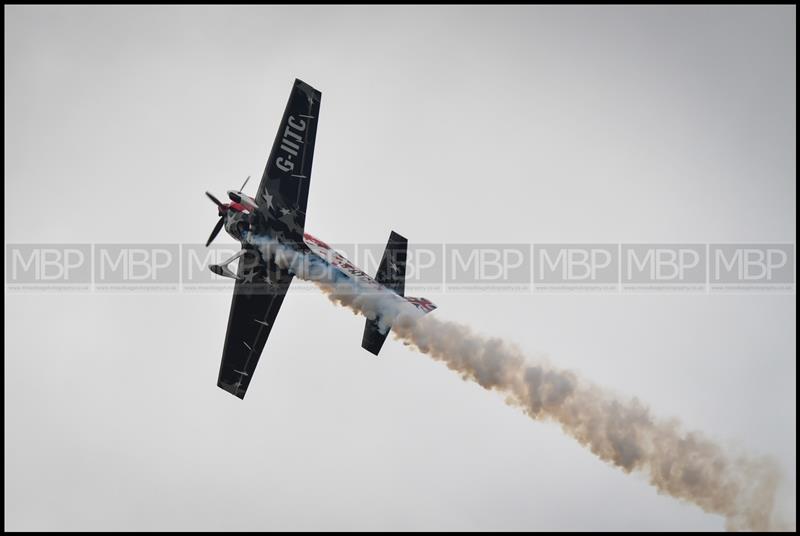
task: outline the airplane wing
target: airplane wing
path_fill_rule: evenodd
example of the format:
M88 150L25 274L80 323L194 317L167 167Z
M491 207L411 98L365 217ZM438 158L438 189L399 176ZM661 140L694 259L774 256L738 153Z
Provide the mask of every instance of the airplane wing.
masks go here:
M230 312L228 326L218 380L218 386L243 400L256 368L260 356L292 279L292 274L270 262L265 265L258 253L251 249L240 259L237 274L240 279L236 281Z
M258 204L262 224L272 236L281 241L295 241L302 244L311 172L320 105L321 93L297 78L294 84L254 201Z

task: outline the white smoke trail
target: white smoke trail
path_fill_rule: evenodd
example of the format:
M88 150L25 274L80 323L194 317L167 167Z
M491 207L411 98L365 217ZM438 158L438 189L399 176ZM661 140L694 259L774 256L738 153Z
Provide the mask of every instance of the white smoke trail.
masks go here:
M678 420L657 420L638 399L622 400L570 371L559 369L544 362L531 363L519 348L499 338L489 338L476 334L467 326L422 315L412 305L388 298L384 295L366 292L356 282L331 276L330 272L311 270L314 258L284 249L284 259L278 262L302 278L316 283L331 300L369 318L379 318L385 327L390 326L397 338L446 365L466 379L504 395L507 403L520 408L533 419L555 421L567 433L603 460L627 472L638 471L645 473L658 491L693 503L707 512L724 516L728 530L793 530L794 526L777 520L774 509L779 478L778 466L770 459L731 454L700 433L683 431Z
M690 501L708 512L724 515L728 529L765 530L779 528L771 519L779 473L776 466L768 459L729 456L715 443L695 432L684 433L676 421L659 421L636 399L624 401L570 372L552 367L544 363L531 364L518 349L502 340L480 337L465 326L432 318L410 319L401 316L393 328L398 337L485 388L503 393L509 403L519 407L533 419L557 421L563 430L602 459L628 472L635 470L646 472L651 484L661 492Z

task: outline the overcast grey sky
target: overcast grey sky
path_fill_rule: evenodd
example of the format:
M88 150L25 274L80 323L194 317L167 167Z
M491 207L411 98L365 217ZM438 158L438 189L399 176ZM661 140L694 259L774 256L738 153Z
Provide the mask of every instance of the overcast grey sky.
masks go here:
M392 228L415 242L796 242L796 8L792 7L141 7L31 7L5 6L5 243L97 243L204 242L217 214L202 192L237 188L246 175L260 176L293 79L299 77L323 92L306 230L330 242L384 242ZM5 292L5 529L141 529L226 530L310 529L719 530L724 520L654 491L640 475L628 475L600 461L552 424L533 422L489 391L461 380L445 367L389 339L378 359L360 348L363 320L308 291L288 295L244 402L215 387L230 302L229 294L21 294ZM624 395L639 396L658 416L673 417L721 442L778 459L787 478L782 500L793 504L796 484L796 294L427 294L439 307L435 314L511 340Z

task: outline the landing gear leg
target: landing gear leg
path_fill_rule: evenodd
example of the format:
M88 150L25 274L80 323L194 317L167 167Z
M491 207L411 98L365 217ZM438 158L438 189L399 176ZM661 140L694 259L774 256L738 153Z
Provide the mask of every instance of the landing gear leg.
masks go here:
M239 277L228 268L228 265L235 260L239 258L245 254L247 250L242 249L231 257L219 265L213 264L209 265L209 269L214 273L221 276L226 277L232 278L233 279L239 280L243 279Z

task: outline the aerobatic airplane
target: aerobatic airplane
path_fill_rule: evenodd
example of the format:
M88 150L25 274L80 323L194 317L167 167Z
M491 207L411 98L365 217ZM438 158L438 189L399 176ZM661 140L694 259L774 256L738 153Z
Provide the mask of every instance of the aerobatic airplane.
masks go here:
M206 243L207 247L223 229L242 244L242 249L221 264L208 266L215 274L236 279L217 385L243 400L286 293L295 274L290 267L277 262L274 252L276 247L299 254L328 269L335 279L351 281L354 288L376 293L384 299L399 300L412 305L423 315L437 307L425 298L404 297L407 240L395 232L391 233L375 278L370 277L322 241L304 232L305 219L316 133L320 107L321 93L302 81L295 81L255 198L241 192L248 181L237 191L228 191L229 203L223 203L210 193L205 193L218 207L219 219ZM373 354L378 355L388 333L387 320L367 319L361 346ZM236 259L238 264L235 274L228 266Z

